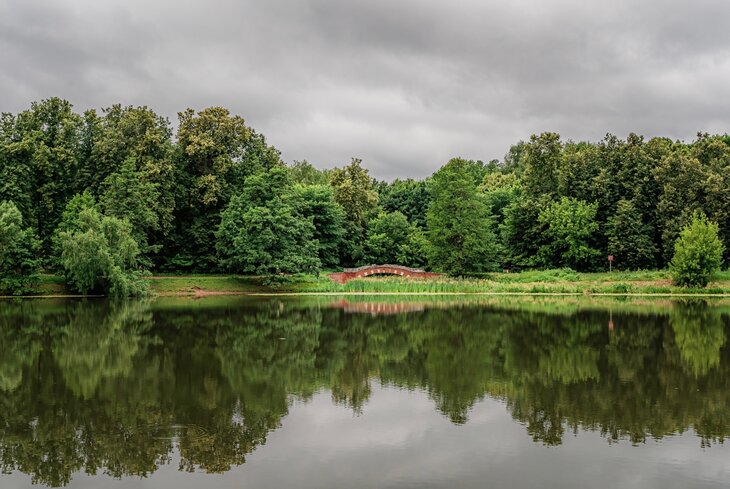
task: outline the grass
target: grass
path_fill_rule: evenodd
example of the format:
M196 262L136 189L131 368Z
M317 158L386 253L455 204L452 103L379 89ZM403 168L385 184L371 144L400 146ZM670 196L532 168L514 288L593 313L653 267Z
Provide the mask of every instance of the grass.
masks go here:
M667 270L649 271L598 273L580 273L567 269L540 271L526 271L518 273L491 273L472 278L459 278L443 277L435 279L424 279L393 277L372 277L352 280L342 285L334 282L325 276L297 275L286 277L273 286L262 277L227 275L155 275L150 280L152 290L159 296L194 296L236 294L470 294L526 294L615 295L730 295L730 271L719 272L714 280L706 289L692 289L673 286ZM62 278L54 275L42 275L37 294L43 296L74 294L64 283Z
M593 273L579 273L571 270L559 269L560 270L530 271L518 273L498 273L486 274L479 278L470 278L406 279L398 277L365 278L352 280L341 286L325 278L300 282L294 287L297 292L324 293L483 293L506 294L625 294L667 295L730 294L730 272L721 272L706 289L679 288L673 285L668 271L652 271Z
M227 275L155 275L150 280L151 289L159 295L192 295L204 292L247 293L262 292L272 290L263 284L263 280L259 277Z

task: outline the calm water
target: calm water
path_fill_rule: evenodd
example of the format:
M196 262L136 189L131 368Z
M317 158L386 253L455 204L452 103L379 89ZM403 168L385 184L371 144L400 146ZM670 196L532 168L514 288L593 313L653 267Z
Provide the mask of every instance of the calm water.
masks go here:
M730 431L730 304L681 302L636 303L571 301L508 301L373 303L362 300L264 300L207 298L199 301L174 299L113 305L102 301L0 301L0 488L9 489L31 486L190 488L371 488L470 487L511 488L713 488L730 486L730 447L722 443Z

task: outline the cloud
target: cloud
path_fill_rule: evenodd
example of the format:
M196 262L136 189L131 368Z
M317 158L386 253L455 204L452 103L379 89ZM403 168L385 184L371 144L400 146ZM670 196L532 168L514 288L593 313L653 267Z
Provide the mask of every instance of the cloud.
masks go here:
M222 105L241 115L281 150L285 160L306 159L320 167L346 164L352 156L361 157L374 175L383 178L428 175L454 155L485 160L502 157L510 145L538 131L558 131L566 139L599 139L608 131L624 137L629 131L687 139L699 131L726 132L730 116L730 32L727 28L730 12L722 0L673 1L519 0L508 2L465 0L455 3L420 0L343 2L334 0L203 1L79 0L64 1L6 0L0 7L0 111L20 111L36 100L56 95L70 99L79 110L118 103L149 106L174 121L180 109Z

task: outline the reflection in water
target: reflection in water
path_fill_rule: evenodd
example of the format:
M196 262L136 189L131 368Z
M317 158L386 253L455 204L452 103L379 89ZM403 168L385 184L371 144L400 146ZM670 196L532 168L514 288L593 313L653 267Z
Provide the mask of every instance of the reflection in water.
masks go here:
M467 424L471 407L486 396L504 401L513 418L524 424L527 432L539 444L559 445L568 431L595 430L611 442L625 437L634 443L694 429L704 446L723 440L730 430L730 360L726 346L729 309L697 303L676 303L657 312L647 309L558 308L553 305L429 307L411 304L336 303L323 305L294 302L209 299L201 301L136 302L113 305L105 302L5 302L0 309L0 463L4 471L22 471L38 482L54 486L67 484L76 472L105 473L115 477L150 474L178 453L180 471L224 472L241 463L278 428L295 400L306 401L323 389L331 393L332 401L362 414L372 391L380 385L426 391L439 412L456 424Z

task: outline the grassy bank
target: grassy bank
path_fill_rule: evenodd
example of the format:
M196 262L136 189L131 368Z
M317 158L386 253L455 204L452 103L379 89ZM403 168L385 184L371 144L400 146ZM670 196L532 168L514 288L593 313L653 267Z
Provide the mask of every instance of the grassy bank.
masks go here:
M324 275L317 277L306 275L288 277L278 285L272 285L260 277L225 275L157 275L150 278L152 291L159 296L196 296L238 294L360 294L364 293L385 294L489 294L572 294L661 295L730 295L730 272L721 272L706 289L690 289L673 286L668 271L652 271L597 273L579 273L568 270L548 270L516 273L494 273L472 278L407 279L398 277L383 277L356 279L342 285L333 282ZM38 295L48 296L74 294L64 284L60 276L44 275L38 287Z
M607 273L579 273L568 270L549 270L547 271L529 271L518 273L500 273L486 274L478 278L443 278L427 280L407 279L395 277L368 278L352 280L343 285L336 284L326 279L303 281L294 287L298 292L337 293L489 293L520 294L620 294L695 295L702 294L725 295L730 294L730 272L721 272L706 289L693 289L677 287L673 285L668 271L615 272Z

